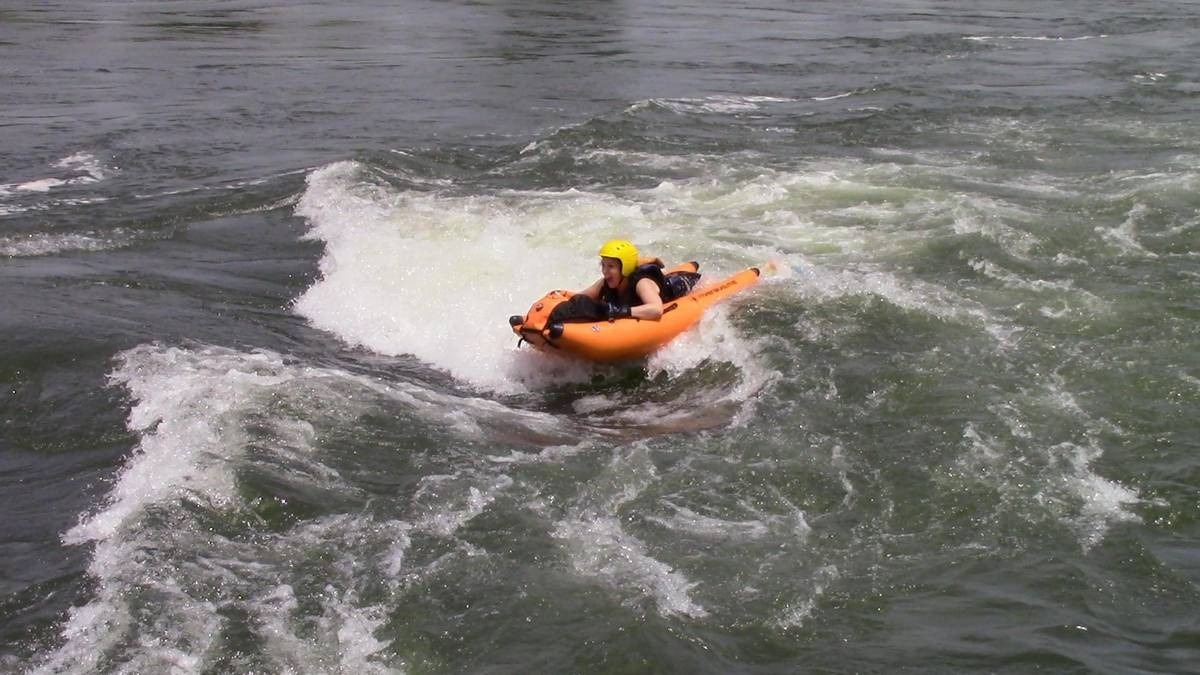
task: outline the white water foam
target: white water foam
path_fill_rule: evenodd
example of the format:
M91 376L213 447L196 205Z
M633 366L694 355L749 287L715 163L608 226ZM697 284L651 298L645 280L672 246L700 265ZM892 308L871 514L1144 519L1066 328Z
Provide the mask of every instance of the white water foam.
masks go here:
M812 100L819 101L828 101L843 98L849 97L854 95L858 92L852 91L848 91L850 92L845 92L822 97L822 96L813 97Z
M1015 41L1054 42L1065 42L1082 41L1107 38L1107 34L1097 34L1071 37L1061 36L1026 36L1016 35L994 36L966 36L961 39L969 41L994 42Z
M654 191L634 191L622 196L573 190L562 192L514 192L464 197L396 191L372 182L364 165L344 161L313 172L296 211L312 223L311 237L325 241L326 253L321 262L322 279L297 300L295 310L316 325L349 342L386 355L412 355L474 385L494 391L515 391L561 381L587 381L594 369L586 365L515 350L516 340L506 322L507 315L523 313L534 300L552 288L580 289L598 277L594 252L599 242L616 235L633 239L645 250L672 259L692 259L709 248L697 249L693 229L687 223L669 222L667 212L678 204Z
M17 235L0 236L0 256L11 257L34 257L74 251L92 252L125 247L136 241L139 233L126 229L119 228L102 233L94 231L85 232L53 233L40 232Z
M950 212L954 219L953 231L958 234L978 234L1001 245L1006 253L1023 260L1029 260L1035 247L1040 243L1037 237L1006 222L1011 221L1026 223L1036 220L1036 215L1023 208L993 199L977 196L961 196L956 198Z
M737 427L752 418L755 401L758 395L779 379L780 372L763 366L757 355L764 348L758 340L743 337L730 320L730 313L736 310L736 305L717 308L706 313L695 327L650 356L647 362L648 375L653 378L660 372L672 377L677 377L707 361L730 363L737 367L740 377L737 383L727 389L712 392L705 398L704 406L711 409L724 403L737 405L744 402L730 423ZM651 411L653 420L661 425L664 421L659 411ZM626 417L638 414L637 409L625 411ZM684 415L689 411L681 410Z
M810 99L814 101L823 102L864 95L873 93L877 90L873 88L861 88L839 93L822 96L815 96ZM865 106L867 107L849 108L847 110L852 112L861 111L882 111L883 108L871 106Z
M104 197L77 198L58 198L28 203L28 198L32 195L46 194L64 187L88 185L103 181L113 174L114 170L104 165L96 156L86 152L79 152L63 158L53 163L52 168L58 170L58 175L5 184L0 184L0 216L14 215L27 212L44 210L58 206L78 206L107 201Z
M65 644L40 666L42 672L94 672L99 660L138 633L140 645L127 659L131 673L179 666L186 672L197 671L194 655L203 654L215 635L216 611L179 590L176 577L154 572L159 561L147 557L146 551L170 547L171 530L156 532L141 520L150 508L186 498L196 499L218 508L232 500L235 487L229 461L245 447L237 417L249 408L254 397L294 378L278 356L265 353L243 354L216 349L193 351L144 345L121 354L110 381L127 387L136 402L127 420L130 429L141 433L141 442L110 492L103 509L86 517L62 537L66 544L97 542L87 573L97 581L97 596L86 605L72 609L61 633ZM132 612L127 595L149 593L161 609L150 619ZM158 628L136 625L148 619ZM179 651L184 644L190 657Z
M622 505L631 501L657 479L657 473L645 449L639 446L616 450L606 473L593 482L594 487L583 495L580 503L567 518L557 523L552 535L562 541L577 574L593 579L627 595L627 604L651 598L661 616L681 615L698 619L708 615L708 611L690 597L696 585L678 570L652 556L643 542L623 529L618 511Z
M205 652L214 641L216 625L214 607L183 592L173 578L155 579L152 587L147 588L146 570L153 565L139 541L128 541L98 547L88 572L100 581L96 597L86 605L71 608L66 625L60 630L64 645L29 672L34 673L96 673L105 655L117 649L147 619L152 625L148 631L141 631L138 648L128 661L124 672L161 671L178 668L180 672L199 672L197 655ZM123 609L129 601L126 594L152 599L158 609L154 618L141 617ZM177 647L181 642L194 646L186 653Z
M826 301L837 298L867 295L875 295L886 299L898 307L929 314L940 318L971 323L975 322L990 323L990 318L985 308L942 287L918 281L909 281L887 271L868 269L845 269L833 271L810 265L806 270L806 282L800 290L808 298Z
M102 181L111 175L111 170L90 153L80 152L63 158L55 162L52 166L75 175L67 177L46 177L18 183L0 184L0 197L7 196L20 192L44 193L56 188L64 186L90 184Z
M1040 444L1016 405L993 406L992 411L1010 428L1011 440L986 434L971 422L965 426L962 436L969 451L959 461L964 475L978 477L1007 492L1016 492L1045 509L1074 533L1085 553L1102 541L1112 524L1123 522L1140 522L1140 517L1127 508L1143 501L1137 491L1097 474L1092 465L1102 454L1099 443L1093 439L1083 443L1067 441L1052 444ZM1042 391L1030 391L1028 402L1037 405L1039 409L1072 418L1084 427L1084 435L1089 437L1100 431L1120 434L1123 430L1106 420L1095 420L1084 411L1072 395L1066 391L1060 378L1053 376ZM1029 475L1032 466L1036 468L1036 476Z
M241 574L251 577L252 598L245 606L258 621L265 640L264 650L284 672L357 672L383 675L402 671L384 664L378 657L391 643L377 639L376 634L387 621L389 609L383 604L364 604L357 589L362 580L364 567L373 566L393 576L399 573L400 563L395 562L396 547L407 548L409 525L400 521L375 522L348 515L324 518L305 524L275 541L272 548L284 550L284 560L304 560L320 550L334 560L327 570L329 580L318 595L322 613L318 616L302 614L294 586L289 583L271 585L261 570ZM277 580L280 570L267 570Z
M805 518L804 512L787 502L792 511L787 514L768 514L745 503L740 504L741 508L755 517L749 520L729 520L695 512L691 509L663 500L673 512L669 517L650 516L646 519L670 530L704 538L734 541L755 541L764 539L773 534L803 542L812 531Z
M420 529L443 538L449 538L465 524L483 512L486 507L494 501L500 492L510 487L514 483L509 476L502 474L493 478L481 488L474 485L467 485L465 493L459 492L462 479L456 475L436 475L423 477L417 492L412 499L418 510L424 511L426 515L415 523L415 529Z
M726 156L697 153L682 155L666 155L646 152L602 148L582 151L578 153L578 161L586 162L615 161L624 165L661 171L676 170L700 171L720 166L730 158Z
M833 565L827 565L818 569L815 573L811 588L808 594L792 602L777 616L773 622L776 627L785 630L792 630L799 629L812 615L820 598L831 584L837 581L841 575L839 569Z
M0 202L0 216L18 215L23 213L40 212L62 207L79 207L106 202L109 198L96 196L98 197L55 198L42 200L32 203L17 204Z
M67 544L95 543L87 574L96 582L96 593L85 605L72 609L61 631L63 645L39 664L34 672L94 672L102 661L113 660L126 672L197 671L209 666L201 661L226 620L221 608L230 603L242 608L262 630L267 652L281 672L302 672L314 667L331 672L393 672L374 657L387 646L374 636L387 614L382 607L361 602L358 587L362 565L372 565L394 593L399 591L412 531L448 538L483 510L513 481L504 475L446 483L442 492L425 490L414 499L418 522L377 522L358 514L331 516L248 542L172 524L192 517L179 503L192 502L206 510L246 509L235 487L237 468L262 460L272 467L286 466L289 482L353 497L357 491L319 457L314 419L350 424L380 399L470 439L478 436L482 424L497 424L543 436L556 428L542 415L509 410L492 401L448 396L401 382L386 383L332 369L304 367L269 351L244 352L209 346L178 348L150 344L121 353L110 381L128 388L134 403L127 425L141 437L100 510L84 517L62 537ZM321 615L298 608L293 567L310 560L312 549L328 549L335 573L320 598ZM278 415L273 402L293 396L311 415L304 418ZM136 609L139 601L155 602L152 614Z
M664 183L654 190L655 196L714 237L713 247L729 255L745 255L749 250L781 259L805 270L802 276L786 285L804 300L826 301L848 296L875 295L901 308L980 327L1003 349L1017 348L1023 330L952 288L907 278L871 261L906 255L912 248L926 245L930 233L979 234L995 242L1016 258L1027 259L1041 242L1021 225L1038 219L1035 213L1006 201L973 195L903 187L914 172L940 182L948 173L957 176L967 170L956 157L917 157L923 163L915 168L906 164L865 164L857 160L815 160L798 171L785 172L765 169L754 175L744 169L727 171L715 177ZM1072 289L1090 311L1104 311L1104 303L1089 293ZM1003 186L1007 188L1037 191L1036 181ZM812 251L812 255L779 254L779 250ZM828 266L814 260L829 260Z
M866 163L852 159L817 159L796 170L730 168L702 178L660 184L654 195L720 238L746 239L777 248L818 252L838 252L863 256L902 254L927 241L930 230L963 234L979 234L1002 245L1007 252L1019 258L1028 258L1040 241L1023 226L1038 221L1039 214L1012 202L976 194L942 191L924 186L952 179L960 183L971 169L963 166L961 158L931 154L878 151L881 157L897 155L917 162ZM978 179L983 187L1042 194L1060 192L1034 177L1018 181L1000 181L990 177ZM743 225L729 233L720 231L733 221Z
M800 100L795 98L767 96L714 95L705 97L683 98L658 98L635 102L626 112L635 112L653 106L664 108L673 112L684 114L707 113L728 114L750 112L761 109L765 104L778 103L792 103Z
M1119 226L1108 228L1099 225L1094 229L1106 241L1114 246L1124 255L1136 255L1154 258L1159 256L1144 247L1138 237L1138 224L1147 214L1149 210L1145 205L1140 203L1135 205L1130 210L1127 217Z
M109 539L148 505L184 491L202 496L216 505L226 502L233 493L233 480L224 466L244 443L227 417L245 410L255 396L294 378L277 355L262 352L247 354L215 349L193 352L177 348L161 349L154 345L144 345L123 353L110 381L126 386L136 402L129 415L128 428L142 434L140 444L108 497L108 505L68 531L63 540L70 544Z
M1041 503L1053 506L1065 505L1068 509L1067 522L1076 533L1081 547L1085 553L1101 542L1111 525L1121 522L1141 522L1141 517L1127 510L1127 506L1142 503L1138 492L1099 475L1090 466L1103 452L1096 447L1067 443L1061 443L1049 449L1051 455L1066 465L1066 469L1056 482L1038 493L1037 498ZM1071 503L1064 504L1064 495Z
M584 265L578 253L584 240L575 240L571 255L557 249L554 233L567 223L577 230L612 228L614 221L632 225L641 219L637 208L580 194L543 195L539 198L495 197L442 198L432 194L398 193L362 183L362 165L345 161L314 172L296 211L312 223L311 236L326 242L326 252L321 264L323 278L296 301L295 310L316 325L350 342L387 355L411 354L476 385L510 391L521 374L512 354L516 340L504 320L511 314L522 313L547 290L567 284L582 287L594 265Z
M1109 310L1109 304L1093 293L1076 288L1073 280L1053 281L1042 279L1027 279L991 261L980 259L974 259L968 262L972 268L988 277L999 281L1009 288L1020 289L1041 293L1047 293L1063 296L1068 300L1075 300L1094 313ZM1059 312L1044 307L1042 313L1047 316L1056 317L1064 315L1069 311L1070 306Z
M716 539L747 540L761 540L769 534L769 526L761 520L731 521L700 514L688 508L669 504L675 511L670 517L649 516L647 519L673 531L682 531L693 535Z
M1197 391L1200 392L1200 377L1196 377L1186 373L1181 372L1176 374L1179 379L1188 384Z
M1087 435L1092 437L1101 432L1108 433L1120 436L1127 433L1123 428L1107 419L1094 417L1084 410L1074 395L1068 391L1065 380L1059 373L1055 372L1048 375L1041 385L1041 390L1037 395L1037 399L1045 406L1049 408L1055 408L1073 418L1082 425Z
M619 517L608 516L563 521L555 528L554 536L564 541L576 572L618 589L630 590L641 596L653 598L660 614L664 616L682 615L694 618L702 618L708 615L707 610L691 599L690 592L696 585L680 572L653 557L647 552L645 544L623 530Z

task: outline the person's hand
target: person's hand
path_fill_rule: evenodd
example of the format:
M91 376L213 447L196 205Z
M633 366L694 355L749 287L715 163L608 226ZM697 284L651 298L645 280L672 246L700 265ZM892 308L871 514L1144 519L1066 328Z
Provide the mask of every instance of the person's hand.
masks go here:
M605 317L610 320L621 318L627 318L631 316L631 307L611 302L604 303Z

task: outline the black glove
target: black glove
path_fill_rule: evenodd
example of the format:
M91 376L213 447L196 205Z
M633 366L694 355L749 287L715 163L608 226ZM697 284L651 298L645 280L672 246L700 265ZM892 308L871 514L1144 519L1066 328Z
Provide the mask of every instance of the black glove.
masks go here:
M627 318L631 316L631 307L610 302L607 302L603 305L606 318L610 320L621 318Z

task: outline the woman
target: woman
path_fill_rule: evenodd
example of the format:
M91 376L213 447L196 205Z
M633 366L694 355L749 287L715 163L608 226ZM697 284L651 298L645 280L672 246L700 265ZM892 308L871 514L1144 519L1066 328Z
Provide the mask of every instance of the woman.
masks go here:
M662 260L655 258L640 259L637 248L628 240L609 240L599 250L602 278L580 293L599 303L599 310L603 318L612 319L629 317L656 321L661 318L663 307L662 291L664 280Z

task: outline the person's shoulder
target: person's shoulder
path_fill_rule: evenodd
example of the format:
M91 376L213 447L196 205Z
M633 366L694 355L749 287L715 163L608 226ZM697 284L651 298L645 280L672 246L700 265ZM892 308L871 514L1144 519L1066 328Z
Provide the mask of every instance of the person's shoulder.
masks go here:
M643 290L659 295L661 294L661 286L659 282L650 276L642 276L637 282L635 288L639 293Z
M641 304L650 305L659 305L662 301L662 286L652 278L641 278L634 289L634 293L641 302Z

